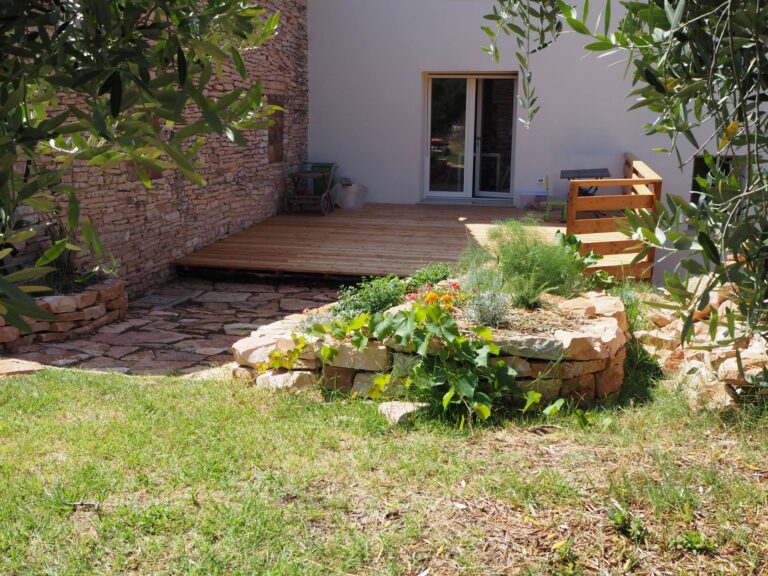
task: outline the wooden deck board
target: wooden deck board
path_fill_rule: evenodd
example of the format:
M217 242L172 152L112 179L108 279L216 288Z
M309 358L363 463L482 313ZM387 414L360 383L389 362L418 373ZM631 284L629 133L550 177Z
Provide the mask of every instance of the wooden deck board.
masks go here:
M175 262L177 266L188 269L215 269L228 271L343 276L378 276L393 273L400 276L407 276L428 262L437 261L456 262L470 240L484 243L495 221L523 217L526 212L512 208L471 206L399 205L371 204L361 211L338 211L326 217L309 213L277 216L219 241ZM596 268L624 274L637 272L637 266L629 266L634 254L609 254ZM586 243L618 243L628 239L617 231L580 235ZM543 238L553 238L556 230L564 228L560 223L540 224L537 229Z
M524 217L525 211L512 208L480 206L391 205L373 203L360 211L337 211L326 217L309 213L277 216L217 242L175 262L177 267L342 276L372 276L393 273L404 277L430 261L456 261L470 240L483 243L494 221ZM539 227L542 235L550 237L563 225L543 224Z

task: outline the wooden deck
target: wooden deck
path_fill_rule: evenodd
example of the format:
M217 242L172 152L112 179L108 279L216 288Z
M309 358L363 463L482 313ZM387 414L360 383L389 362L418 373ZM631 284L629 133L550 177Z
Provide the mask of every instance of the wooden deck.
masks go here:
M174 263L182 269L207 269L248 272L334 276L378 276L392 273L406 277L425 264L434 261L456 261L471 238L482 243L494 221L524 217L525 211L512 208L489 206L401 205L371 204L361 211L337 211L326 217L309 213L280 215L217 242ZM552 237L557 229L565 229L563 224L540 225L541 234Z

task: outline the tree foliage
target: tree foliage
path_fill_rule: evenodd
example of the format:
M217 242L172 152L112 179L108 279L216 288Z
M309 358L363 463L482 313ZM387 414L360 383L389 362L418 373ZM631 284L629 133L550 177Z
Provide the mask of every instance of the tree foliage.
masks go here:
M21 315L40 316L28 294L45 288L28 284L30 280L44 278L62 252L87 248L99 256L103 255L98 236L86 215L80 215L75 189L61 185L61 176L78 160L106 170L129 160L146 186L150 186L150 173L176 168L195 184L206 183L195 170L194 156L208 134L221 134L240 144L245 144L243 130L265 126L272 108L263 101L260 82L249 80L243 51L256 48L276 33L280 13L270 13L250 2L238 0L8 0L0 3L0 180L0 263L39 231L19 217L19 207L27 206L41 213L56 214L63 200L68 206L68 230L80 230L77 241L65 232L31 269L15 270L6 265L0 272L0 313L16 325L25 326ZM225 64L235 67L245 86L212 98L209 85Z
M707 308L712 292L722 286L733 286L738 310L721 319L714 312L710 332L712 339L732 340L751 333L768 333L768 124L768 3L757 0L735 2L730 0L666 0L628 1L612 8L622 16L613 22L611 0L605 0L595 24L590 25L590 2L586 0L580 13L563 1L546 0L536 1L497 0L493 13L486 17L492 24L484 28L491 41L485 50L498 60L498 38L504 33L515 37L523 78L521 102L529 122L538 112L529 55L555 41L565 29L586 36L588 52L624 54L633 81L632 109L645 109L655 114L655 121L646 126L648 134L666 134L670 145L657 151L675 155L681 167L703 154L709 173L698 182L703 191L696 204L671 193L654 213L629 213L634 236L651 248L682 256L679 268L665 278L668 291L687 314L683 338L690 338L693 312Z

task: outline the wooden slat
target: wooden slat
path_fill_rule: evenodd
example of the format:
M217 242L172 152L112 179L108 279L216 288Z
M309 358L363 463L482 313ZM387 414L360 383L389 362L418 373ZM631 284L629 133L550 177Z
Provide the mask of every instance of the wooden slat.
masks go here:
M608 265L601 263L600 265L587 269L587 274L591 274L599 270L604 270L609 274L619 279L633 278L641 280L648 280L652 279L653 273L653 265L647 261L634 264L624 264Z
M569 221L568 232L577 235L607 232L612 232L617 230L619 226L627 224L627 218L594 218L592 219L577 219L571 224Z
M655 198L649 190L649 195L612 195L584 197L578 197L575 202L577 212L592 211L622 211L628 209L652 209L655 205Z
M594 242L589 242L582 239L585 243L582 249L582 254L591 251L597 254L606 255L629 254L627 253L637 254L642 250L643 245L637 241L625 238L621 240Z
M621 179L618 178L614 179L577 179L569 181L579 187L620 187L653 184L660 180L653 178L641 178Z
M632 194L636 195L645 196L655 196L653 190L649 186L640 184L641 185L636 185L632 187Z
M659 180L660 182L662 178L644 162L637 160L633 160L632 165L633 171L641 177L641 178Z

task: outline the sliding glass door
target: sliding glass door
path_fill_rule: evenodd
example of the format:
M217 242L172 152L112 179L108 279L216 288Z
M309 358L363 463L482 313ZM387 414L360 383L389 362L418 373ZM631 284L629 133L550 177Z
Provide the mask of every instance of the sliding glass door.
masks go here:
M477 95L475 136L475 167L473 195L481 197L502 197L511 195L511 182L515 93L515 81L511 78L477 78Z
M514 78L441 76L429 77L428 94L428 130L426 180L426 197L458 198L511 196L511 184L515 88Z
M467 125L471 118L468 113L471 96L469 84L465 78L430 78L430 84L429 145L428 190L429 194L461 197L466 196L469 189L466 166L466 159L472 155L472 137L468 138Z

